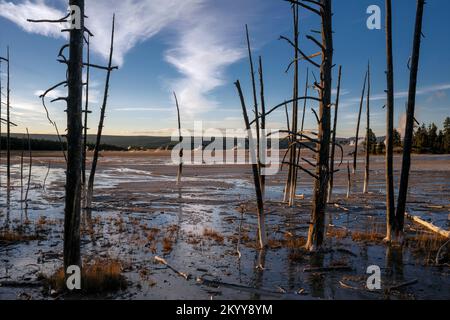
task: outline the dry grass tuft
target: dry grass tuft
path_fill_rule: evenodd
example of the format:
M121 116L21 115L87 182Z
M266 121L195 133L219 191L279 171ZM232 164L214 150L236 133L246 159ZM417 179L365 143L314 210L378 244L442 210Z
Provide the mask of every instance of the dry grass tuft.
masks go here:
M203 235L206 237L219 243L223 243L224 241L224 236L219 233L216 231L210 228L205 228L203 232Z
M81 291L86 294L94 294L118 291L119 290L123 290L128 286L125 278L122 274L122 266L119 260L108 260L100 259L84 265L82 270ZM59 292L65 291L67 289L65 279L65 273L63 268L59 268L56 273L49 277L45 277L47 284L53 289Z
M339 239L343 239L347 237L348 237L349 233L348 230L341 228L332 227L328 227L327 233L327 237Z
M0 231L0 241L3 242L9 243L14 242L24 242L29 241L40 240L43 238L37 234L33 235L28 235L23 233L19 231L3 230L4 231Z
M385 237L385 235L377 232L375 231L354 231L356 232L352 232L352 240L356 242L382 242Z
M163 252L166 254L170 253L173 249L173 243L170 237L164 237L162 241L163 248Z
M286 239L286 244L285 246L290 249L301 249L305 247L307 241L306 240L304 237L292 237L287 240Z

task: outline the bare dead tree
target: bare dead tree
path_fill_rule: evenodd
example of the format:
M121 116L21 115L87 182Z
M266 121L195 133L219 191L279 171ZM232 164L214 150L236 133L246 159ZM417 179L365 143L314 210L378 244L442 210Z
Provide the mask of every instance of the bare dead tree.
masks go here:
M365 175L363 193L368 193L369 182L370 166L370 152L371 146L370 135L371 131L370 126L370 64L369 62L367 73L367 83L366 114L366 122L367 120L366 127L366 150L365 156L366 154L365 163Z
M29 133L28 128L26 128L28 142L29 160L29 165L28 176L27 187L25 195L25 200L24 198L25 204L25 208L28 208L28 196L30 188L31 181L32 167L32 162L33 164L32 157L32 152L31 141Z
M264 204L262 192L261 185L260 173L258 165L255 160L257 156L256 156L254 148L252 148L252 143L249 143L250 158L252 162L252 169L254 180L257 202L258 231L258 240L260 249L263 249L267 243L267 239L265 227L265 223ZM242 108L245 125L248 133L248 138L250 142L253 141L253 137L251 127L248 116L245 101L239 80L235 82L235 84L239 95Z
M385 160L386 192L386 240L390 242L391 236L395 230L395 209L393 169L393 149L394 105L394 81L393 60L392 37L392 9L391 0L386 0L386 46L387 66L387 70L386 74L387 78L387 93L386 116L386 162Z
M90 174L88 184L86 199L86 208L91 208L92 202L93 192L94 186L95 176L100 149L102 133L103 129L108 97L111 72L119 67L112 66L112 62L114 47L115 16L113 16L110 49L108 67L98 67L107 71L104 93L103 100L98 128L96 141ZM95 66L91 64L90 66Z
M25 148L24 138L22 138L22 143L20 163L20 190L21 192L20 197L20 201L22 205L24 199L23 196L23 180L24 154L24 146Z
M265 132L266 126L265 111L266 113L265 106L264 82L263 71L263 67L262 58L263 57L259 56L259 69L258 69L260 84L260 89L261 111L261 129L264 134ZM260 156L262 158L261 163L261 167L265 169L266 161L266 156L265 158L267 147L267 142L265 145L266 147ZM261 187L263 196L264 198L265 190L265 174L261 174ZM265 138L264 139L266 142Z
M7 188L10 189L11 169L11 157L10 126L11 125L10 118L10 95L11 91L10 86L10 56L9 45L7 48Z
M248 53L249 58L250 70L252 86L253 97L254 109L255 116L258 117L259 113L258 102L257 97L256 84L254 68L250 40L248 27L249 26L245 25L246 31L246 37ZM261 180L261 190L263 190L262 184L261 165L261 148L260 144L261 136L260 138L261 130L260 132L261 124L261 118L257 118L255 122L256 130L256 160L259 174L258 175Z
M174 91L173 93L176 105L177 111L178 127L179 139L179 143L183 142L182 141L181 125L181 121L179 105L176 93ZM181 182L181 180L183 165L183 148L180 148L179 155L179 161L177 177L177 184L178 186Z
M336 139L337 125L338 113L340 93L341 82L342 66L340 66L339 65L337 90L335 106L334 118L332 134L331 154L330 165L330 176L328 194L328 203L330 203L332 199L332 194L334 183L334 169L335 155Z
M299 75L299 62L298 58L299 38L299 14L298 5L293 4L293 14L294 36L294 68L293 91L293 99L298 98ZM289 202L288 200L289 207L294 205L297 181L298 168L293 164L296 164L297 156L297 145L291 149L290 158L290 172L291 176L289 180L290 180L290 187L288 196ZM291 128L293 132L298 132L298 100L293 101L292 124Z
M89 92L90 86L89 88L90 76L90 35L88 34L86 38L86 47L87 55L86 60L87 64L86 69L85 97L85 107L83 111L84 115L83 131L83 148L82 171L82 178L83 188L86 192L86 172L87 150L87 137L89 128L88 127L88 116L92 111L89 110Z
M311 221L308 233L308 238L306 246L307 250L314 251L320 249L322 245L324 237L325 215L327 200L327 191L329 176L330 127L330 113L331 101L332 79L333 57L333 41L332 18L332 0L321 0L316 2L320 7L319 11L322 22L321 31L322 39L321 43L310 36L307 37L317 44L321 50L322 62L320 66L320 85L316 84L318 88L320 100L319 107L319 126L318 139L320 143L316 144L317 151L316 176L319 178L314 181L313 201L312 204Z
M358 146L359 138L359 133L361 117L363 104L367 79L368 74L366 72L362 91L358 115L356 132L355 139L355 146L353 154L353 171L354 175L356 173L357 165Z
M411 162L411 156L414 125L415 121L414 118L418 71L421 45L422 29L424 8L425 0L417 0L417 4L415 25L412 55L410 61L410 79L409 86L407 115L404 142L402 167L396 215L396 231L397 237L401 237L403 233L405 212Z
M1 68L2 59L0 56L0 119L2 115L2 108L3 104L2 99L3 92L2 91L2 80L1 73L2 75ZM3 149L2 142L2 125L3 121L0 120L0 165L1 167L2 159L2 147ZM1 173L0 175L0 189L2 185L1 178Z
M302 133L304 133L304 127L306 111L307 102L306 98L303 102L303 107L301 124L300 131ZM297 173L298 175L298 166L300 165L300 161L302 158L302 145L298 145L298 150L296 163ZM308 95L309 83L309 68L307 68L306 75L306 80L304 94L306 96ZM298 190L297 189L298 176L294 181L294 190ZM295 199L295 193L293 196L294 196Z
M45 193L46 189L46 183L48 176L50 172L51 166L51 161L49 161L49 162L46 174L43 181L42 188L44 191Z
M80 247L80 226L81 204L82 146L82 106L83 84L82 74L83 62L83 45L85 28L84 26L85 14L85 0L69 0L69 5L76 6L80 9L80 29L72 28L69 31L70 36L69 47L69 59L67 63L68 70L67 75L68 97L66 98L67 104L67 159L66 182L65 212L64 231L64 269L71 265L82 266Z
M351 178L350 163L351 162L347 161L347 193L346 198L348 199L350 197L351 189Z
M298 90L299 50L299 27L298 4L292 2L293 31L293 40L280 35L280 39L288 42L293 47L294 53L294 58L287 68L286 73L293 64L294 66L293 93L292 107L291 132L298 132L298 100L296 99L298 96ZM297 174L298 171L295 165L297 157L297 144L294 144L295 140L289 140L294 147L289 149L289 162L287 179L284 196L284 202L288 202L289 206L293 206L295 197ZM296 138L295 136L291 137L292 138Z
M6 123L7 131L6 141L7 163L7 189L10 189L11 172L10 165L11 167L10 133L10 128L11 124L10 117L10 81L10 54L9 45L7 48L7 54L6 58L0 57L0 60L5 61L7 65L7 81L6 104L6 119L4 122ZM0 133L1 135L1 130ZM1 153L1 148L0 151Z

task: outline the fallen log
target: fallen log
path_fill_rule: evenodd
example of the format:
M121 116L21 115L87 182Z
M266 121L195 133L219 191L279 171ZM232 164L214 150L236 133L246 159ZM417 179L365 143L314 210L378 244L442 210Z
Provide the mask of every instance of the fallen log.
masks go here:
M30 282L10 281L3 281L1 282L0 283L0 287L20 288L28 288L41 287L43 286L43 282L38 281Z
M279 297L281 295L287 294L287 293L284 289L280 291L281 288L278 289L278 291L274 291L266 289L262 289L243 285L224 282L216 280L213 280L207 279L203 277L198 277L196 280L198 284L205 285L211 287L225 287L231 289L248 292L256 294L265 295L270 295ZM285 291L284 293L283 290Z
M313 267L305 268L304 267L303 272L320 272L339 271L350 271L353 269L349 266L331 266L327 267Z
M412 221L417 223L430 230L446 238L450 238L450 231L448 231L436 226L431 223L424 220L417 216L411 215L407 213L405 213L406 217Z
M158 256L155 256L154 259L156 261L159 263L163 264L168 268L175 272L175 273L179 275L187 280L191 279L190 278L190 275L186 273L181 272L176 269L170 265L168 264L166 260Z
M396 285L391 286L386 290L389 292L393 290L395 290L411 285L415 284L419 281L417 279L413 279L413 280L401 283Z

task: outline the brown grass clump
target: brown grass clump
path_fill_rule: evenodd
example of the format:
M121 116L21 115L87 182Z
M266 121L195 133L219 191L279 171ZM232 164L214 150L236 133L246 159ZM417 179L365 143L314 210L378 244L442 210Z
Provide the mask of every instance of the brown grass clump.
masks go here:
M356 242L382 242L385 237L386 236L382 234L375 231L356 231L352 233L352 240Z
M119 290L123 290L128 286L125 278L122 274L122 264L117 260L109 260L99 259L83 266L81 281L81 292L87 294L95 294L118 291ZM59 268L52 276L44 278L49 286L59 292L67 290L65 278L65 273L63 268Z
M163 248L163 252L166 254L170 253L173 249L173 245L172 240L168 237L164 237L162 241Z
M47 218L44 216L40 216L40 217L36 223L37 226L41 226L41 227L47 224Z
M206 237L219 243L223 243L224 241L224 236L221 235L221 234L214 230L210 228L205 228L203 232L203 235Z
M287 240L286 241L286 247L292 249L300 249L305 247L306 243L306 239L302 237L292 237Z
M23 242L37 240L43 239L38 235L36 234L34 235L28 235L21 232L8 230L3 230L5 231L0 231L0 241L3 242L9 243L14 242Z
M406 238L405 241L406 245L411 249L414 255L425 257L425 264L431 263L431 264L435 263L436 257L439 250L448 239L446 239L437 234L426 232L420 232L414 236ZM438 260L445 263L450 261L450 252L447 248L443 248L440 253Z
M339 239L343 239L347 237L349 234L348 230L341 228L332 227L328 227L327 232L327 237Z

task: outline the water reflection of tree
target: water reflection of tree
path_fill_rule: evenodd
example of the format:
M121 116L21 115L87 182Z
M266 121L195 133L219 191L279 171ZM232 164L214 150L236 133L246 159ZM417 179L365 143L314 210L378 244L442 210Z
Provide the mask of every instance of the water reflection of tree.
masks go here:
M403 250L402 246L387 246L386 251L386 276L391 280L397 282L404 280L404 273L403 254Z
M264 249L260 250L257 250L256 252L254 268L254 287L258 290L262 289L263 283L264 274L266 259L266 255L267 251ZM251 294L250 299L255 300L260 300L261 298L261 294L256 291L256 292Z
M325 287L325 277L320 273L311 273L308 278L310 285L311 295L314 297L324 297ZM310 255L310 265L311 267L320 268L324 266L324 253L322 252L318 252Z

